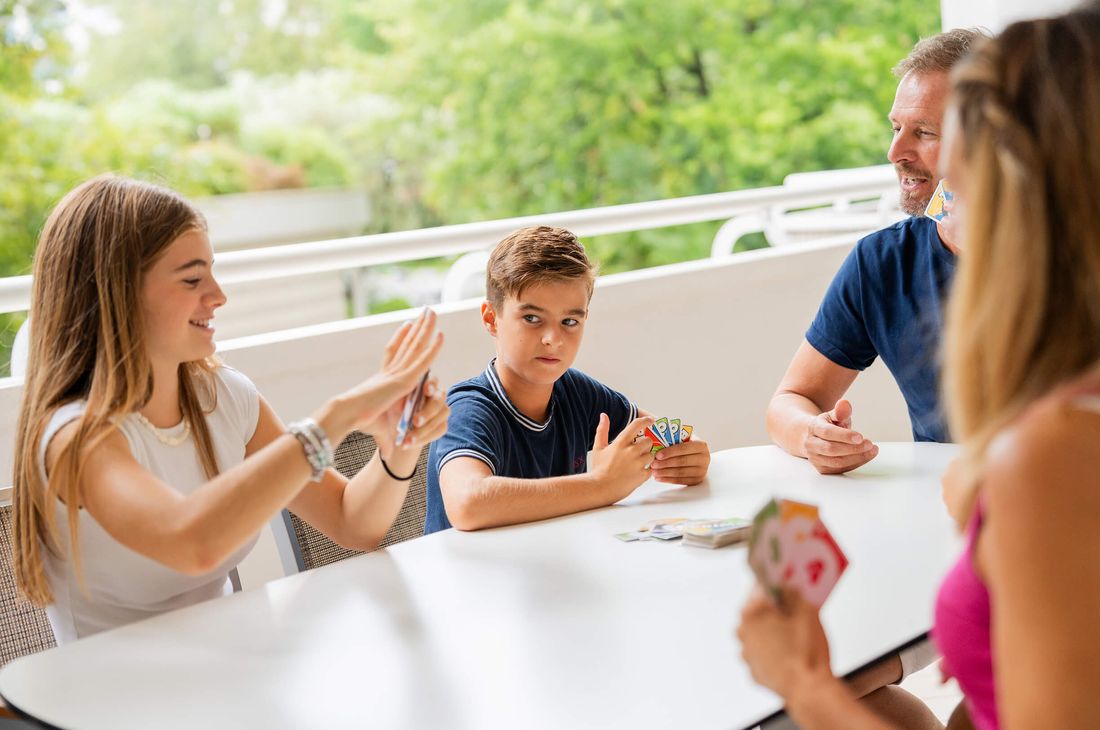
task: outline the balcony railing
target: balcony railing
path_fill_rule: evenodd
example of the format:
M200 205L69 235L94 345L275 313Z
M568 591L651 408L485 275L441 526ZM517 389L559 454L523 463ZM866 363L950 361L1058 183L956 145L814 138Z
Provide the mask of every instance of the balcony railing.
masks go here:
M772 230L782 232L784 220L797 231L799 224L815 223L817 234L839 227L848 232L877 228L892 215L889 207L853 215L850 209L854 201L879 199L896 191L896 181L891 166L792 175L779 186L463 224L218 253L217 262L218 279L225 285L457 255L485 249L516 228L537 224L562 226L582 237L637 231L719 220L737 220L749 223L738 228L743 233ZM0 313L26 311L29 306L31 276L0 278ZM832 206L826 213L789 214L794 209ZM728 248L711 250L713 255L728 254L734 241L728 239Z
M755 215L764 226L780 217L805 222L817 215L818 240L601 277L597 284L583 347L575 365L623 392L651 412L686 418L715 449L765 443L764 409L837 267L863 230L879 227L894 214L851 203L894 191L893 175L874 167L860 180L842 183L814 180L802 187L794 185L374 236L227 253L218 256L219 277L233 281L290 275L480 250L515 228L537 222L566 226L585 236ZM408 311L334 321L220 341L219 352L229 362L249 375L284 421L310 412L325 398L352 385L377 368L384 343ZM445 386L479 373L493 352L493 342L480 327L477 298L437 305L446 345L433 371ZM875 440L905 440L911 436L903 402L889 374L878 364L858 380L851 394L859 427ZM0 379L0 501L7 497L17 416L22 390L20 379ZM0 280L2 311L19 311L27 306L29 277ZM822 205L840 213L838 221L821 212L802 214L791 209ZM853 211L861 224L852 230Z

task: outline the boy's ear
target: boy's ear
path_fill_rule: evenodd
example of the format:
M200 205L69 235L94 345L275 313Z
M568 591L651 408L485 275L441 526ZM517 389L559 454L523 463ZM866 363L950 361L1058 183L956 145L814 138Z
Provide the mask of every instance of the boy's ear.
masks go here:
M481 314L483 325L488 333L495 338L497 332L497 316L492 303L486 300L481 304Z

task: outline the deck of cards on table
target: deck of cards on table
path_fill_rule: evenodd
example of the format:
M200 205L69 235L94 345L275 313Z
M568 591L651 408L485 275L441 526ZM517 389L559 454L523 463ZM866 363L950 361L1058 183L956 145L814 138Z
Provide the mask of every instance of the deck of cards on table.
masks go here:
M693 426L682 424L679 418L670 419L666 417L656 419L653 425L644 429L644 435L654 443L650 453L654 454L667 447L689 441L693 430Z
M749 563L761 584L776 601L780 599L782 588L794 587L808 603L820 608L840 578L848 564L847 559L821 520L816 506L785 499L773 499L754 517L749 552Z
M636 530L614 534L617 539L626 542L645 540L656 540L667 541L683 538L683 544L711 548L720 547L747 539L752 529L752 522L741 518L705 518L699 519L677 518L664 518L648 522Z

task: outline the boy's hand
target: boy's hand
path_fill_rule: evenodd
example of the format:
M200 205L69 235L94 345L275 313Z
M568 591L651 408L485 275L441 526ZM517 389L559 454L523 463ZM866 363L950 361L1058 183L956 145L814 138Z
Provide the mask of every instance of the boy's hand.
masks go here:
M656 481L664 483L673 483L693 486L702 482L705 478L709 467L710 457L709 446L706 441L693 436L689 441L667 447L657 452L651 467L652 474Z
M612 503L628 495L649 478L650 474L646 467L652 462L651 447L653 443L646 438L636 439L636 435L653 423L654 418L650 416L638 417L628 424L613 442L608 443L609 427L609 418L606 413L601 413L591 454L591 473L602 482L606 482L613 491Z

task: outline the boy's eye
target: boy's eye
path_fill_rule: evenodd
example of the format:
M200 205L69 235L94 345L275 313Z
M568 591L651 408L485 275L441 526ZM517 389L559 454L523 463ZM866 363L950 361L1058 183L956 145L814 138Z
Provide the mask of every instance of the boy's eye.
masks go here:
M539 322L539 319L537 315L529 314L523 315L523 321L534 324Z
M572 318L567 318L562 321L562 325L563 324L568 327L573 327L579 325L579 320Z
M191 279L186 279L182 281L192 288L196 286L201 282L201 278L195 278Z

